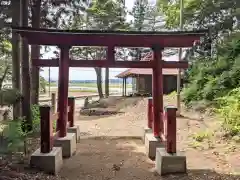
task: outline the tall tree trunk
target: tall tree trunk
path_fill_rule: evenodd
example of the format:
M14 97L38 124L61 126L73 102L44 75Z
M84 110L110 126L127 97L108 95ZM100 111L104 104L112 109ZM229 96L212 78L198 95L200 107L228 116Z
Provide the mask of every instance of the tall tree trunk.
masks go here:
M32 66L31 69L32 81L31 100L32 104L38 104L39 96L39 67L35 66ZM41 4L41 0L36 0L33 2L32 11L32 27L37 28L41 27L40 26L40 16ZM40 46L36 45L32 45L31 48L31 59L38 59L40 56Z
M12 35L12 85L14 89L21 91L21 81L20 77L21 77L20 71L20 67L19 48L19 36L13 30ZM20 1L12 0L11 3L12 21L12 25L15 26L19 26L20 18ZM21 103L19 102L13 105L13 119L16 119L20 117L21 115Z
M22 111L23 117L25 117L26 122L24 130L26 131L30 131L32 129L32 125L31 106L31 96L30 94L31 90L30 81L31 83L30 74L29 63L30 65L29 58L29 51L28 44L25 38L21 38L21 51L22 71L22 88L23 94ZM27 27L28 25L28 4L29 4L28 0L21 0L21 24L23 27Z
M109 97L109 68L105 68L105 97Z
M97 86L99 97L99 98L103 98L104 96L103 97L102 84L102 69L100 68L94 68L96 73L97 79Z

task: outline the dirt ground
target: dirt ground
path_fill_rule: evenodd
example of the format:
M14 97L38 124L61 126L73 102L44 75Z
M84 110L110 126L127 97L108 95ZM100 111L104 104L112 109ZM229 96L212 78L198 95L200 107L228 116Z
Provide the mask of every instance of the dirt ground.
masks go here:
M135 104L122 108L118 114L110 116L84 119L79 113L79 108L76 113L76 124L80 126L81 136L81 141L77 146L77 151L76 155L69 159L64 160L64 164L59 176L55 177L50 176L46 176L40 173L29 179L70 180L136 180L199 180L240 180L240 155L239 151L240 145L231 141L224 139L220 131L219 123L208 116L204 116L195 112L189 112L185 110L182 112L183 117L177 119L177 149L186 153L187 159L188 173L180 175L173 175L161 177L154 171L155 162L147 158L143 144L140 139L142 135L142 128L147 124L147 99L142 99ZM164 105L170 105L175 104L175 99L170 97L164 98ZM204 134L200 135L207 132L212 132L212 136ZM203 139L197 141L196 134ZM0 173L0 180L1 180L1 171Z
M114 96L110 97L101 99L102 100L93 99L95 100L90 100L88 105L84 108L81 108L77 103L76 110L78 112L80 112L80 118L77 119L80 121L91 120L100 119L98 118L104 119L102 118L106 119L109 117L117 117L113 115L116 115L125 114L126 107L129 106L136 105L138 101L142 99L142 97L130 97ZM121 110L124 109L123 111Z
M141 141L133 138L108 138L102 139L95 138L91 139L83 139L78 146L78 150L76 155L73 160L69 159L64 162L64 166L60 174L61 177L71 180L136 180L192 180L190 179L199 180L218 180L239 179L240 177L227 175L228 174L221 174L213 171L206 166L207 162L203 164L199 164L199 159L201 162L205 162L206 158L201 159L203 157L198 155L196 160L196 153L194 157L188 157L188 161L189 160L193 162L198 166L195 170L191 164L188 168L188 174L178 175L173 175L161 177L155 172L154 167L155 166L154 162L147 158L145 154L145 149Z
M217 125L208 118L205 119L197 113L187 112L183 113L184 117L177 119L178 125L178 151L185 151L187 158L188 174L184 175L174 175L163 177L158 176L154 171L154 162L148 159L144 153L144 146L139 138L142 134L142 127L146 124L147 104L147 99L138 101L137 105L129 106L121 110L124 114L118 114L113 116L100 118L91 120L84 120L79 117L77 123L80 126L82 139L77 148L78 150L76 156L65 161L64 166L59 176L72 180L80 179L83 180L107 180L134 179L145 180L150 179L154 180L165 179L192 179L207 180L213 179L217 180L226 179L240 179L240 164L240 155L238 151L239 146L223 139L216 137L205 142L204 139L198 146L194 145L195 141L192 135L197 132L202 132L208 129L216 129ZM164 98L165 105L175 104L174 99L168 98ZM218 132L213 131L217 134Z

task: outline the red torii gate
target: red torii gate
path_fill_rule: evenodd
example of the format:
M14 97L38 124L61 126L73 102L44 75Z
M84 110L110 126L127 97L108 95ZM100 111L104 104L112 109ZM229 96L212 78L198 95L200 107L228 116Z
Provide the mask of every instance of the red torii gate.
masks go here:
M68 107L68 91L69 71L69 67L107 67L114 68L112 67L125 68L153 68L153 122L154 136L159 137L159 133L163 127L161 114L163 113L163 81L162 68L187 68L189 63L182 61L162 61L162 52L165 47L171 48L186 47L191 47L195 41L199 41L201 36L202 36L207 32L206 30L192 31L153 32L119 31L112 31L68 30L38 29L27 27L12 27L13 31L19 33L22 37L26 39L29 45L41 45L58 46L61 50L59 59L33 59L32 61L33 65L43 67L59 67L58 104L59 120L58 118L59 137L65 137L67 132L66 128ZM115 61L114 52L114 47L148 47L152 48L154 56L153 61ZM72 46L103 46L107 47L108 51L106 60L75 60L69 58L69 50Z

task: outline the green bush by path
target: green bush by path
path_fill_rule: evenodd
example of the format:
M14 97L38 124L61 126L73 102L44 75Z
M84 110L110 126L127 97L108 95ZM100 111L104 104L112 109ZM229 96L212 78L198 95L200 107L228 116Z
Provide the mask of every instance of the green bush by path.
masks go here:
M228 132L230 136L233 136L240 135L240 88L236 88L226 95L226 96L216 99L217 103L217 106L216 111L219 115L222 121L222 125L224 129L224 130Z

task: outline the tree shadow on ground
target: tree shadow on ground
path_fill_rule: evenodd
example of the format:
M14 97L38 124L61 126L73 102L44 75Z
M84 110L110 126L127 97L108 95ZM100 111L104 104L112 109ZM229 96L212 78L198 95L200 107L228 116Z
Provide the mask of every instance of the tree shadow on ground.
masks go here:
M178 174L163 176L158 175L155 171L155 162L147 158L144 147L141 140L136 138L124 137L99 138L95 137L90 139L83 139L77 146L77 152L75 156L71 158L64 161L64 165L60 173L60 177L72 180L78 179L85 180L133 180L134 179L143 180L198 180L196 179L203 180L223 180L232 179L230 180L240 179L240 176L235 175L220 174L211 170L201 169L201 164L199 164L199 170L191 169L190 168L186 174Z

